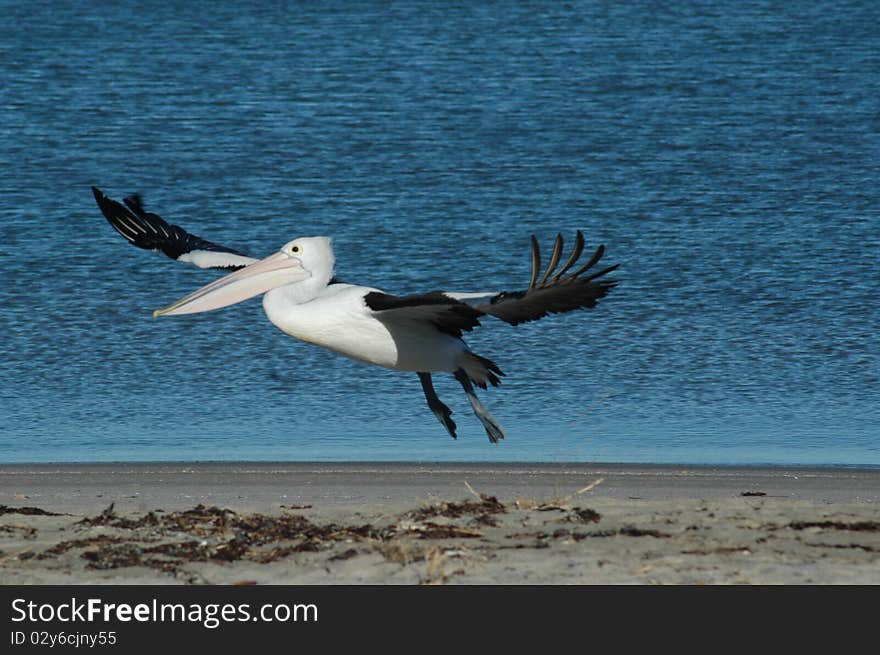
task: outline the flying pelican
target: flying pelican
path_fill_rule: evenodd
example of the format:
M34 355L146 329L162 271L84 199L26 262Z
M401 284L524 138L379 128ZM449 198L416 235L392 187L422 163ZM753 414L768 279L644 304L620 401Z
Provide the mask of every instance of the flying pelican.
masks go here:
M432 373L449 372L460 383L492 444L506 436L498 422L478 398L473 387L497 386L503 373L494 362L471 351L461 336L479 325L481 316L492 316L514 325L581 308L591 308L617 284L613 279L599 279L617 268L618 264L584 275L602 258L605 249L601 244L587 261L576 268L584 248L584 236L578 230L571 253L557 272L563 252L563 237L557 234L547 268L541 273L541 255L535 235L531 236L531 277L527 288L521 291L464 293L437 291L417 295L395 296L371 287L343 283L334 278L334 256L329 237L298 238L285 244L278 252L260 260L200 238L146 210L137 194L124 199L124 205L105 196L101 190L91 187L97 204L112 227L132 244L199 267L231 270L228 274L191 293L166 308L154 311L154 316L172 316L204 312L235 304L263 293L263 308L270 321L286 334L365 363L418 374L428 406L453 438L457 438L451 409L439 399L432 382Z

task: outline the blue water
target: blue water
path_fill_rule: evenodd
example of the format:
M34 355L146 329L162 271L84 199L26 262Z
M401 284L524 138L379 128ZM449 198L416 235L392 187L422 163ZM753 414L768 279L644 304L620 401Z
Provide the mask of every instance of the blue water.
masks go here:
M143 460L362 460L591 461L880 465L880 265L880 2L714 2L661 4L652 2L337 3L125 2L0 2L0 353L0 462ZM100 216L88 187L95 184L115 198L140 191L150 209L206 238L262 256L299 235L333 235L341 278L398 293L522 288L529 278L528 239L584 230L590 244L606 243L608 263L621 262L619 288L594 311L558 316L516 328L493 322L467 339L507 373L503 386L482 396L508 431L508 441L492 447L452 378L437 380L438 392L455 411L460 437L453 442L426 408L416 376L370 368L288 338L267 323L257 299L213 314L154 321L149 314L217 276L125 245Z

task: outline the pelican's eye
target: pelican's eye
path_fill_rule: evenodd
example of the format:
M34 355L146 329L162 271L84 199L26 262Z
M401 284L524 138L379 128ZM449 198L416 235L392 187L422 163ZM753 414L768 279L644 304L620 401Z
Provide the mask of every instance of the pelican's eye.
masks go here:
M298 245L292 245L290 248L290 252L293 254L299 254L302 250L302 248Z

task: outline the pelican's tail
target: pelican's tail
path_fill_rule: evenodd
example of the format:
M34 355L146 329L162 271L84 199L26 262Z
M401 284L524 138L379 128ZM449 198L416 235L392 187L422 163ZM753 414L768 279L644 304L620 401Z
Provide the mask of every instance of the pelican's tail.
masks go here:
M465 372L470 380L482 389L486 389L488 384L495 386L500 385L500 377L505 375L494 362L470 351L465 351L460 366Z

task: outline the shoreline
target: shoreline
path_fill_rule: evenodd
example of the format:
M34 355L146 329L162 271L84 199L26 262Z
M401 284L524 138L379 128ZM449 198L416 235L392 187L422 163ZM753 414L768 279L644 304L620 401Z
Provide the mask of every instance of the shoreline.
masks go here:
M138 510L160 501L178 509L190 502L229 503L246 508L259 508L273 502L318 502L337 506L355 503L389 505L465 494L465 481L481 492L505 498L526 497L540 498L568 494L600 477L604 481L593 491L596 496L624 499L710 499L734 497L743 492L762 492L768 496L824 502L864 501L880 503L880 468L826 467L778 467L570 464L551 464L331 462L164 462L156 463L127 463L0 465L0 500L0 504L9 504L10 494L23 494L34 502L47 502L68 512L88 512L104 508L109 499Z
M202 583L319 584L614 584L649 583L880 584L880 469L841 467L773 467L574 464L193 462L0 465L0 579L9 584L198 584Z

